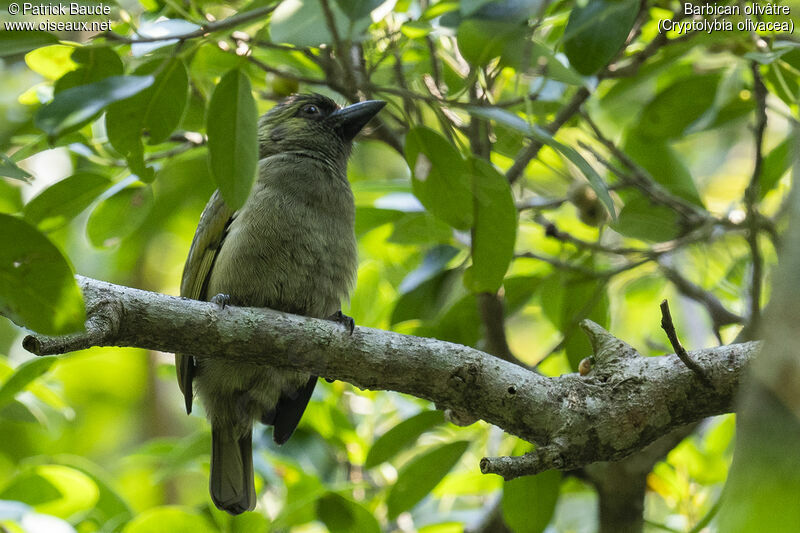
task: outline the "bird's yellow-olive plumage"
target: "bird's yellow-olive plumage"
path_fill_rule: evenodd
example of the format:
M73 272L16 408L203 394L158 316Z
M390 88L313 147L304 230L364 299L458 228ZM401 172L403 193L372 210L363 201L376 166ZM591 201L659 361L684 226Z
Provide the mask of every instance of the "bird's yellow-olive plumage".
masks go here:
M259 157L258 176L245 204L236 212L228 207L217 190L202 213L183 273L180 295L196 299L220 301L231 305L265 307L320 318L334 316L353 285L357 266L353 197L345 172L353 138L384 105L383 101L368 101L341 108L328 98L317 94L290 96L261 117L258 125ZM254 419L274 426L273 437L278 444L285 442L296 428L318 378L302 372L281 370L265 365L227 362L224 358L195 358L189 355L177 355L178 382L185 397L187 412L191 411L194 384L212 427L210 492L216 506L233 514L254 509L256 500L253 478L251 434Z

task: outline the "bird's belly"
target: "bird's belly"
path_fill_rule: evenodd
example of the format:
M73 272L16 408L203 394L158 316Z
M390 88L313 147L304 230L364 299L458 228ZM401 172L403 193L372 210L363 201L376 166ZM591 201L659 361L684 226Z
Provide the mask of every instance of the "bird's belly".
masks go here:
M336 228L336 223L329 224L327 228L289 227L285 224L277 223L270 227L248 225L246 220L237 225L232 225L212 268L206 293L207 300L219 293L230 295L232 305L263 307L304 315L324 318L339 310L341 301L346 298L353 279L356 265L354 237L351 228Z
M204 297L208 300L217 294L229 295L231 305L264 307L323 319L338 311L342 300L347 297L356 270L356 247L352 224L345 220L305 219L295 217L268 217L255 220L246 214L233 221L212 267ZM251 419L260 417L264 410L275 406L282 392L294 392L307 382L309 375L303 372L277 369L266 365L230 362L223 359L210 358L198 360L197 385L213 423L236 427L238 432L247 432ZM299 224L289 224L288 220L301 220Z

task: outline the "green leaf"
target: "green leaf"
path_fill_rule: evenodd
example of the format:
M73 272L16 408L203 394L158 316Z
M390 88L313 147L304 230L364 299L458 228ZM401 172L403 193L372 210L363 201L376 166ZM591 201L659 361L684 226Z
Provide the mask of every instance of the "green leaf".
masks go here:
M316 505L317 517L322 521L331 533L347 533L351 532L368 533L381 533L380 525L371 512L359 504L334 492L329 492L318 499Z
M667 140L647 137L635 129L629 135L625 142L623 150L627 155L648 172L651 177L668 191L675 195L702 208L703 204L691 174L678 152L671 146ZM630 195L623 191L620 196L627 201ZM635 197L642 197L637 192Z
M68 72L78 68L78 65L72 60L71 56L75 48L71 45L54 44L33 50L25 55L25 61L29 68L35 72L50 80L55 80L61 77Z
M24 221L8 215L0 214L0 313L20 325L42 334L57 335L83 330L85 315L83 299L73 275L72 268L56 247L41 233Z
M517 226L517 212L510 187L507 180L489 162L476 158L471 158L470 162L473 172L475 201L474 220L474 229L472 239L472 265L465 274L464 280L467 287L474 292L496 292L502 284L506 272L513 257Z
M540 299L545 316L562 332L564 338L563 343L565 353L572 369L576 371L580 360L592 353L592 348L588 338L579 327L579 321L587 318L604 327L608 327L609 315L609 305L608 290L604 279L588 278L557 272L543 281ZM580 266L589 269L593 269L593 262L589 260Z
M359 238L366 233L376 228L392 222L404 216L402 211L391 209L383 209L366 206L356 206L355 229L355 235Z
M405 244L421 245L435 243L449 243L452 239L452 229L444 222L427 212L413 213L406 213L401 217L394 221L394 228L389 238L390 243Z
M22 210L23 206L21 182L17 181L0 180L0 213L8 213L10 214L17 213Z
M401 32L410 39L419 39L431 33L433 28L428 22L410 20L404 23L401 27Z
M131 171L144 182L151 182L154 176L154 171L145 165L144 156L144 148L142 140L142 110L140 106L134 105L127 99L109 106L106 116L106 131L110 143L120 154L124 156Z
M4 406L13 400L17 393L21 392L28 384L49 370L49 369L58 359L54 357L37 357L26 361L21 364L15 369L13 374L0 386L0 406Z
M36 226L42 231L48 232L62 227L86 208L111 184L107 177L87 172L79 172L51 185L40 193L26 204L23 211L24 216L27 221Z
M193 83L197 84L198 79L213 81L223 76L241 64L241 58L235 55L220 49L216 43L210 42L205 42L198 47L191 60L190 67Z
M369 16L372 11L383 3L383 0L335 0L335 4L340 8L342 12L346 14L350 20L355 21Z
M71 88L57 94L52 102L41 107L37 113L35 119L36 126L46 132L51 140L67 132L76 130L96 117L111 103L127 98L149 87L154 81L153 76L113 76L91 84Z
M132 233L144 222L153 205L153 195L150 187L141 185L132 185L117 192L100 202L91 213L87 222L87 236L93 245L100 248L113 246Z
M543 5L548 4L543 0L490 0L471 12L473 17L506 22L512 22L520 24L527 24L528 20L541 11ZM481 2L481 0L470 0L471 5L466 6L468 11L473 9L475 3ZM462 14L465 7L462 2Z
M70 58L79 68L67 72L58 79L54 86L54 92L58 93L67 89L96 82L108 77L122 75L124 71L123 63L118 54L110 48L103 46L84 46L73 49Z
M513 39L506 42L501 58L502 63L518 70L526 70L534 67L543 77L569 84L579 86L585 85L584 78L567 65L563 64L549 48L540 42L529 40L521 43Z
M759 194L761 199L776 186L780 179L789 169L797 153L797 138L792 134L769 152L763 160L759 179L760 185Z
M230 518L230 526L229 533L269 533L274 530L271 528L269 519L265 516L256 512L248 512Z
M398 293L405 294L415 289L425 282L442 273L450 260L458 254L458 249L448 245L440 245L432 248L427 252L420 267L409 273L403 280L398 288Z
M404 466L398 475L397 481L391 489L387 498L388 516L391 521L401 513L410 509L423 499L437 485L459 460L470 444L468 441L457 441L440 446L417 457Z
M592 75L610 62L623 46L632 28L639 10L640 2L636 0L587 0L583 5L577 4L572 10L564 34L564 50L575 70L584 75Z
M459 2L460 6L460 14L465 17L470 15L481 8L484 5L495 0L463 0Z
M532 476L523 476L509 481L505 481L503 490L502 503L503 518L507 525L516 533L539 533L543 532L552 519L559 496L559 490L562 477L561 471L551 470Z
M608 211L612 218L617 217L613 202L608 192L605 182L588 162L574 149L555 140L548 132L537 126L529 124L519 116L503 109L492 107L470 107L466 109L470 114L484 119L494 121L509 128L516 130L533 139L558 151L579 168Z
M472 186L467 166L457 149L438 133L426 127L420 126L410 130L406 137L405 151L406 159L412 172L412 184L413 192L424 206L435 216L457 229L466 230L472 226L473 218Z
M469 63L475 65L485 65L495 58L500 56L512 42L519 48L520 42L526 31L526 27L519 24L488 20L470 18L462 21L458 28L457 41L459 50Z
M448 307L434 325L424 324L414 334L426 337L431 337L450 342L471 346L475 346L481 336L481 321L478 311L477 298L475 294L470 293L457 300Z
M0 153L0 176L3 176L27 182L32 179L32 176L25 170L17 166L15 162L9 158L6 154Z
M32 505L37 512L53 515L65 519L72 517L77 513L91 510L98 500L99 492L92 479L79 471L62 465L46 464L33 467L25 470L19 474L5 487L0 495L0 499L20 501Z
M157 144L165 141L180 123L188 100L188 76L185 64L180 58L173 58L161 71L156 78L152 87L147 90L142 99L146 105L144 106L143 125L149 135L148 144Z
M217 86L210 100L207 116L207 127L209 156L211 173L226 203L233 209L241 208L247 198L255 178L258 158L257 131L257 112L248 77L238 68L227 73Z
M664 242L674 239L679 235L678 216L675 211L665 206L652 204L648 199L641 196L637 196L626 202L621 211L616 222L611 225L614 230L625 236L655 242Z
M138 29L137 34L145 38L152 37L159 38L156 41L144 42L139 43L135 42L131 44L131 52L134 57L140 57L160 48L177 43L179 39L166 39L164 37L179 36L199 30L201 26L182 19L163 19L153 22L145 22Z
M166 140L179 124L185 111L188 99L188 76L185 65L180 58L174 58L165 63L160 59L146 63L136 70L136 75L147 75L159 72L151 87L129 98L110 105L106 115L106 127L109 141L126 159L130 168L142 181L149 182L154 178L154 171L145 165L144 154L143 137L147 138L149 144L157 144Z
M401 422L385 433L374 442L368 453L364 466L369 469L389 460L414 443L420 435L444 422L444 417L442 411L424 411Z
M791 50L795 49L799 44L785 41L778 41L772 44L772 49L766 52L752 51L744 54L743 58L756 61L762 65L769 65Z
M509 277L504 280L504 294L505 312L507 318L512 316L523 308L530 300L542 282L541 276L529 276L515 276Z
M0 32L0 57L13 55L21 53L25 53L44 46L57 44L59 41L57 37L47 32L36 30L30 31L4 31Z
M678 80L662 91L644 108L637 122L637 131L646 137L654 139L672 139L681 138L693 123L699 119L714 105L720 78L719 74L707 74L692 76Z
M322 44L329 44L333 42L333 38L329 30L326 17L319 0L283 0L272 14L270 21L270 35L274 43L288 43L300 47L317 47ZM368 17L361 17L358 24L353 24L346 14L340 9L338 3L331 1L329 5L339 37L343 40L358 40L371 21ZM354 0L351 7L357 11L362 2Z
M175 506L164 506L149 509L141 513L124 527L123 533L192 533L217 531L205 517L193 509Z
M349 508L342 497L334 493L328 493L319 499L316 504L316 510L318 518L323 522L331 533L342 531L354 531L354 518Z
M437 3L431 3L419 18L419 20L428 21L435 19L449 13L458 11L460 6L460 2L449 0L445 0Z
M570 283L566 288L563 308L565 325L564 351L572 369L577 371L580 361L593 353L593 348L588 338L578 325L581 320L588 319L604 327L609 327L610 311L610 305L607 288L602 280L594 280Z
M798 79L797 73L800 68L800 48L794 48L769 65L765 72L764 79L771 93L775 94L788 105L793 107L797 105L800 98L800 82Z
M0 419L16 422L27 423L36 423L39 419L25 403L17 400L13 400L7 404L0 407Z
M98 513L98 520L108 526L111 521L118 524L112 531L120 530L124 522L132 518L133 512L126 500L114 489L110 476L104 469L84 457L72 455L58 455L54 459L60 464L78 471L89 477L98 489L98 498L93 510L94 513Z
M460 270L444 270L423 281L416 287L403 294L396 300L390 321L392 325L408 320L420 320L425 321L435 319L447 303L447 298L456 287L455 282L463 286L463 278Z

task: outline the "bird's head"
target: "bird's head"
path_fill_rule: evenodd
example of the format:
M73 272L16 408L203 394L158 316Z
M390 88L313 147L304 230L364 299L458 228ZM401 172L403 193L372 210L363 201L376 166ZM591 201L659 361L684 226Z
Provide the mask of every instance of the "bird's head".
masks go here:
M259 152L260 158L287 152L304 153L317 158L322 158L334 164L345 165L354 138L372 117L385 106L385 102L377 100L361 102L341 108L331 99L319 94L297 94L286 98L261 117L258 124Z

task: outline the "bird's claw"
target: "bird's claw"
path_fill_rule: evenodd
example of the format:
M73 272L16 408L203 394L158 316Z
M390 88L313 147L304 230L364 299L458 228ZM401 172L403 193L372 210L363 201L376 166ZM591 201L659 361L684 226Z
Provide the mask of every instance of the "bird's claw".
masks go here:
M231 301L231 296L227 294L219 293L211 298L210 302L219 305L220 309L224 309L228 305L230 305Z
M352 335L354 331L355 326L355 322L353 318L344 314L340 310L328 317L328 321L329 320L336 322L343 325L344 327L348 329L350 335Z

